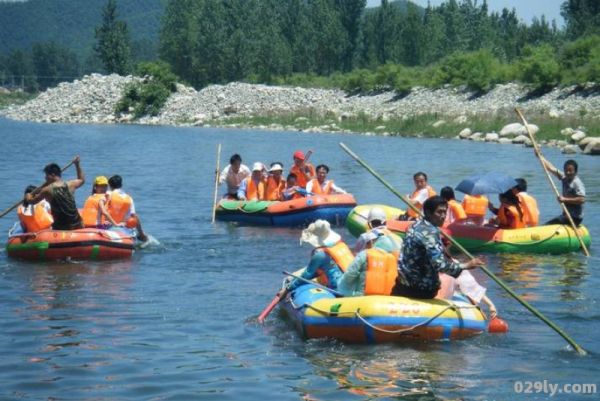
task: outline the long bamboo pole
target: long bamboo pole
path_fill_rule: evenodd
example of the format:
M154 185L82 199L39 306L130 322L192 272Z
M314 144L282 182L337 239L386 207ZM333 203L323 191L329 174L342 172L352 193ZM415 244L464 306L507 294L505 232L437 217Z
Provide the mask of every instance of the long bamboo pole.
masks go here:
M10 212L19 206L22 202L22 200L17 201L15 204L8 208L0 214L0 218L3 217ZM70 166L74 164L75 159L74 159L60 170L63 172L69 168ZM47 184L43 184L39 186L31 193L35 193L37 192L45 186Z
M214 194L212 212L212 218L211 223L215 222L217 202L218 188L220 169L220 158L221 150L221 146L220 142L217 146L217 153L216 164L215 175Z
M533 314L545 323L562 337L581 355L587 355L586 351L581 347L568 335L560 328L518 295L511 289L499 278L495 275L485 266L479 267L493 280L511 296L520 303ZM375 171L369 166L358 156L344 144L340 143L341 148L368 171L387 188L404 202L412 209L421 215L421 211L414 207L412 203L402 195ZM440 233L452 243L457 248L468 257L472 259L475 258L465 248L444 231L440 230Z

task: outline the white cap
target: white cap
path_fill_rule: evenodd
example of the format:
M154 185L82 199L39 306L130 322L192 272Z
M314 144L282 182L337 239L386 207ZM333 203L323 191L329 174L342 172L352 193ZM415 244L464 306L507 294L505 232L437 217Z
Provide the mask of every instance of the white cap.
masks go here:
M278 163L274 163L269 170L269 172L279 171L283 171L283 167L282 165Z
M341 240L340 235L331 230L330 223L325 220L316 220L315 222L310 224L302 233L300 243L307 243L316 248L326 246L332 246Z
M253 165L252 171L263 171L264 169L264 165L260 162L255 162Z
M370 223L376 220L383 224L385 224L387 218L385 213L384 210L379 207L373 207L369 212L367 221Z

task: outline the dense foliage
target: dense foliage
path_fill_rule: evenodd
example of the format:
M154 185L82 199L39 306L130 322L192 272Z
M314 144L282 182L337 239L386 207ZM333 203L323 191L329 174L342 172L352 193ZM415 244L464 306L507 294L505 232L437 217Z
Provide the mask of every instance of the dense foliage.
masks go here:
M105 72L123 75L127 74L131 67L131 61L130 40L128 28L125 22L118 20L116 2L115 0L108 0L102 12L102 24L95 29L95 36L97 41L94 49L104 68Z
M139 76L144 77L142 81L129 85L125 92L124 96L117 105L116 111L122 113L133 113L135 117L140 117L146 115L157 115L171 93L176 90L176 82L177 78L171 71L169 65L163 62L158 62L154 63L148 62L139 64L135 73Z
M565 0L561 8L566 24L564 30L542 17L533 19L528 26L519 19L514 9L490 12L485 0L447 0L439 6L419 7L405 0L392 1L382 0L380 6L367 9L365 0L121 0L115 4L137 41L131 44L134 62L155 59L154 48L176 75L197 88L213 83L239 81L343 88L354 93L393 89L404 95L415 85L437 87L448 84L462 86L483 93L498 83L517 80L531 85L533 91L545 91L557 84L585 84L589 81L599 82L600 71L600 15L600 2L596 0ZM0 57L0 80L22 84L31 90L54 84L38 77L54 74L58 76L76 75L101 70L102 57L87 56L74 61L62 37L60 41L40 41L30 50L13 50ZM130 21L155 18L159 2L164 4L159 34L140 36L141 26ZM93 36L93 27L102 23L99 3L107 0L89 0L83 9L95 8L94 23L87 26ZM62 9L71 10L64 0L30 0L42 10L47 3L61 2ZM49 16L40 16L35 26L46 23L46 18L64 21L49 11ZM70 23L79 25L79 20L71 14ZM35 46L49 49L33 51ZM128 69L106 69L123 72ZM0 11L11 9L1 5ZM6 17L0 12L0 22ZM67 69L76 65L77 71ZM14 32L7 37L14 40Z

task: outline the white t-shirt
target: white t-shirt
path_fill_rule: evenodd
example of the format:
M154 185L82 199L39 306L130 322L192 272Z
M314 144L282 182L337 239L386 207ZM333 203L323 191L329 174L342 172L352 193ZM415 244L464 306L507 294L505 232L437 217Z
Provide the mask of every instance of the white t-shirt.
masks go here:
M226 182L227 184L227 193L233 195L237 194L238 189L241 182L246 178L251 175L250 169L245 165L241 163L238 173L233 172L230 165L226 166L222 171L219 178L219 184Z
M332 193L337 194L343 194L347 192L341 188L337 186L332 182L331 186L332 192ZM305 188L307 192L312 193L313 185L314 180L310 180L307 184ZM326 187L331 180L325 180L321 186L322 191Z

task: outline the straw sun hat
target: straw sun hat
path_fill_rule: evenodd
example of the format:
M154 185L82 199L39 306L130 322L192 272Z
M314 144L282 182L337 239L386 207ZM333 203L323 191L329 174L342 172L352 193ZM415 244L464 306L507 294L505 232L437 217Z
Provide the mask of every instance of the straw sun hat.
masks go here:
M302 233L300 240L300 244L307 243L315 247L331 246L341 240L340 235L331 230L330 223L325 220L318 220L309 225Z

